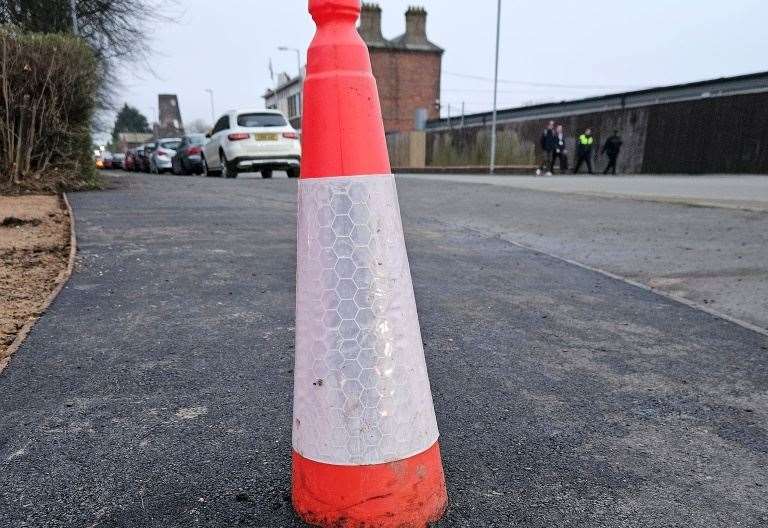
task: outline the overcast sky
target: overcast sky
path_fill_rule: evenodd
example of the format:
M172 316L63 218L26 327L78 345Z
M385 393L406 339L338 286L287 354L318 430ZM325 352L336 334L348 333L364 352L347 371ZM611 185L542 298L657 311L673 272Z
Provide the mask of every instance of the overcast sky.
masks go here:
M558 0L547 2L524 0L503 0L500 77L508 82L501 84L500 106L507 107L536 102L579 98L591 95L768 70L768 44L765 37L768 3L764 0L649 0ZM263 107L262 93L271 85L268 64L271 57L276 71L296 72L296 54L277 51L281 45L302 49L302 62L315 27L306 9L307 0L179 0L172 13L179 15L178 23L150 27L155 52L150 61L156 75L146 72L138 78L134 72L143 70L142 65L127 65L119 100L137 107L153 121L158 93L178 93L184 122L200 118L211 121L208 88L214 89L216 112L243 106ZM442 102L451 104L454 116L464 101L468 113L491 109L492 78L496 0L461 2L454 0L381 0L384 37L391 38L404 32L404 13L409 4L424 5L428 11L428 36L445 50ZM532 86L527 82L561 86Z

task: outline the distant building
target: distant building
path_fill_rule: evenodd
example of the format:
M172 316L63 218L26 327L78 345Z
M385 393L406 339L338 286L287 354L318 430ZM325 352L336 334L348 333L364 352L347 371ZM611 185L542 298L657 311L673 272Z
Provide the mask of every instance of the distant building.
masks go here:
M381 26L381 8L376 4L364 3L362 9L359 32L369 49L373 72L378 84L385 130L389 132L413 130L418 115L422 121L439 118L440 110L439 106L443 49L428 40L426 32L427 11L423 8L411 7L405 14L407 32L389 41L383 37ZM299 77L291 77L284 73L279 74L276 88L267 90L263 96L267 108L280 110L287 115L294 128L301 129L302 97L303 80L307 70L303 69Z
M411 6L405 13L406 25L405 33L391 40L385 39L382 33L381 20L382 11L378 4L363 3L359 32L369 48L374 76L377 81L380 97L385 130L389 132L414 130L418 114L422 113L421 120L439 118L440 110L439 106L443 49L428 40L426 28L427 22L427 13L425 9Z
M298 130L301 130L302 94L303 80L305 73L305 69L302 69L301 75L296 77L291 77L285 73L279 74L277 87L267 90L263 96L266 108L279 110L287 116L292 126Z
M152 140L154 135L151 133L118 133L118 141L114 148L116 152L125 152L130 149L135 148Z
M155 131L158 138L169 137L180 137L184 135L184 128L182 120L177 96L172 94L159 94L158 99L159 118L158 122L155 126Z

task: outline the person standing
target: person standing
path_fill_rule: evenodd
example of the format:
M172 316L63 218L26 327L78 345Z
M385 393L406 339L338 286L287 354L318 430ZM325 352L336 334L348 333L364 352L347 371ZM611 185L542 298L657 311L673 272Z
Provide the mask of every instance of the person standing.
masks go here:
M551 162L556 143L555 134L555 122L550 120L547 127L544 131L540 140L541 146L544 152L544 162L541 166L539 172L543 171ZM547 177L552 175L551 169L546 173Z
M554 172L554 167L556 160L559 160L560 170L562 174L568 170L568 164L566 142L563 125L557 125L554 136L554 148L551 154L549 169L550 174Z
M574 174L578 173L581 167L582 163L586 162L589 174L594 174L593 169L592 160L594 140L592 133L591 128L587 128L584 133L579 136L577 140L577 154L578 160L574 170Z
M623 143L618 130L614 130L612 135L606 141L602 149L602 154L606 154L609 158L609 162L603 173L604 174L608 174L608 172L612 170L612 174L616 176L617 160Z

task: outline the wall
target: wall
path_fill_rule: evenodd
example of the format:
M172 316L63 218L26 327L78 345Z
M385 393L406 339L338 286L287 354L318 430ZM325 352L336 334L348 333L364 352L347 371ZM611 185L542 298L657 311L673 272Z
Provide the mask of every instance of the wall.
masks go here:
M574 160L576 136L589 126L593 129L596 144L602 144L614 129L619 129L624 140L622 155L619 161L619 170L625 173L636 173L642 169L647 112L644 108L630 110L585 114L576 116L560 117L554 120L564 125L567 141L568 156L572 167ZM488 165L490 160L490 126L478 127L456 128L450 131L427 131L426 166ZM499 124L497 142L497 165L540 165L545 159L539 144L540 137L550 118ZM598 167L604 166L608 161L598 156Z
M370 48L372 69L377 82L381 103L385 129L387 132L412 130L417 108L427 108L430 120L440 117L435 103L440 97L440 85L442 57L440 53L380 48Z
M425 166L426 154L426 133L422 131L413 131L409 132L391 133L386 136L387 144L390 157L390 162L392 167L399 167L422 168Z
M554 117L555 121L563 124L566 130L569 159L573 167L576 138L585 128L592 127L597 146L601 146L614 129L619 130L624 142L618 166L619 171L626 174L647 173L672 173L691 174L714 173L768 173L768 92L705 98L679 102ZM426 134L426 165L436 167L488 165L490 154L490 125L460 128L456 126L449 130L428 130ZM551 117L502 122L499 127L497 164L502 165L540 165L544 156L539 145L540 136ZM608 159L599 155L596 148L596 170L603 169ZM393 150L393 160L402 161L401 154ZM396 149L398 143L389 137L390 148Z
M768 173L768 92L727 97L710 98L689 102L652 106L648 126L648 137L642 171L648 173L664 172L673 173Z

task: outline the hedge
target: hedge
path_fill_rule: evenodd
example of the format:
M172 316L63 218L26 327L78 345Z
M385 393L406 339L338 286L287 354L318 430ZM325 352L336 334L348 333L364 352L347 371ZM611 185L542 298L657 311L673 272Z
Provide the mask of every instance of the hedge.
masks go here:
M96 176L92 156L91 126L96 104L95 100L99 86L99 69L97 59L83 40L68 35L23 33L13 29L0 27L0 192L55 191L87 187L95 184Z

